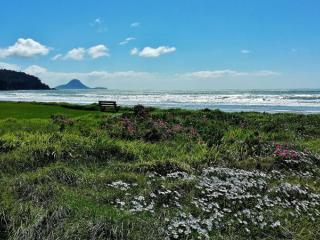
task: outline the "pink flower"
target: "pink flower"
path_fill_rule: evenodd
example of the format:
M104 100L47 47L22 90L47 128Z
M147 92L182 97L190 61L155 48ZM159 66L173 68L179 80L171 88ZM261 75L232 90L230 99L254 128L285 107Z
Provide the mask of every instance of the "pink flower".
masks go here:
M283 159L299 159L300 155L300 153L294 150L289 149L288 143L282 146L279 144L275 144L275 146L274 155Z
M172 131L177 132L181 131L183 127L179 124L176 124L172 127Z

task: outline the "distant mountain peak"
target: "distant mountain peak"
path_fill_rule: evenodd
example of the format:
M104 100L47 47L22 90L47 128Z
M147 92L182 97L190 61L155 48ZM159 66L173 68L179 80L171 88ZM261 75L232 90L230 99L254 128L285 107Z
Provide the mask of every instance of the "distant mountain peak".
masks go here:
M78 84L82 84L82 82L80 80L76 79L71 79L73 80L69 81L69 85L70 83L74 84L74 83Z
M89 87L83 84L80 80L76 79L73 79L66 84L57 86L57 87L54 88L58 89L89 89Z

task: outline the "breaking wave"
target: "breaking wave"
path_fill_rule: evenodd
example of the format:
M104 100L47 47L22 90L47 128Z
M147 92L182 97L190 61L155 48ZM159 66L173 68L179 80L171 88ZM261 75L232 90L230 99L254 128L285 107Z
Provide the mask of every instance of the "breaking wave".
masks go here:
M226 111L249 111L272 112L290 112L313 113L320 113L320 90L267 90L245 91L165 91L133 91L115 90L92 89L88 90L66 90L44 91L6 91L0 92L0 101L24 101L47 102L62 102L82 104L88 104L96 102L100 100L115 100L121 105L125 105L130 106L138 104L166 108L175 108L198 109L208 108L215 109L217 108Z

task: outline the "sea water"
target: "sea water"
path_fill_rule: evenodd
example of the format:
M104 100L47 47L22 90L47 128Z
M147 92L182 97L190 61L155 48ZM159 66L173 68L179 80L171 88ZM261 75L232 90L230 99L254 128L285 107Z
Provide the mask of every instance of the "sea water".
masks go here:
M62 102L80 104L89 104L98 102L100 100L108 100L117 101L118 105L131 106L139 104L156 107L165 108L204 109L204 108L215 109L219 109L230 112L241 111L276 112L320 113L320 90L229 90L207 91L132 91L118 90L96 89L91 89L87 90L64 90L10 91L0 91L0 101L54 102Z

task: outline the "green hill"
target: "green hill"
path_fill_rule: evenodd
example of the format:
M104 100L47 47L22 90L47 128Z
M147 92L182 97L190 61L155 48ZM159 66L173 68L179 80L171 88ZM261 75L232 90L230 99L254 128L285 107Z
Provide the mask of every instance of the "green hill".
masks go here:
M18 72L10 70L0 69L0 90L49 90L50 88L49 86L41 82L41 80L35 76L29 75L23 72Z

